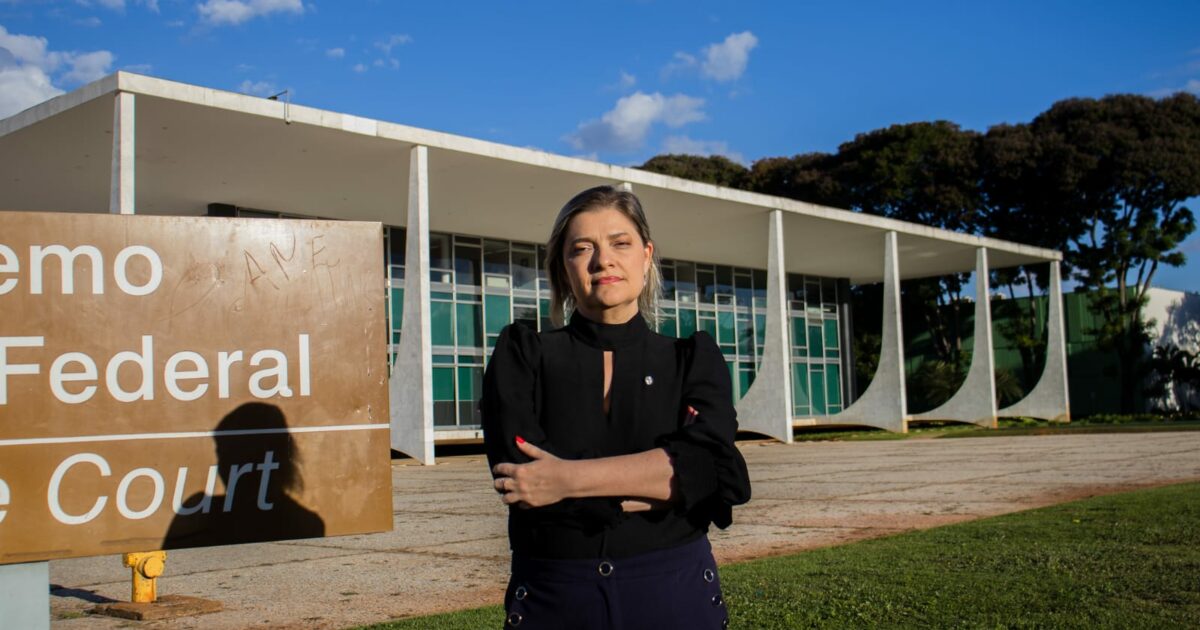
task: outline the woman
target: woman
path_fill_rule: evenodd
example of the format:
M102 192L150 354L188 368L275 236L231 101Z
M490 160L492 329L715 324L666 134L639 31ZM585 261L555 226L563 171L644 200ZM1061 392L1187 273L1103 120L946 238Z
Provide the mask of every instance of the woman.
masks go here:
M724 628L728 620L706 534L710 522L724 528L731 523L731 506L748 501L750 490L745 462L733 444L737 426L727 366L712 337L702 331L687 339L666 338L650 331L660 287L653 242L639 200L631 193L606 185L578 193L559 213L549 240L545 265L552 292L552 319L561 325L564 312L572 313L567 326L540 334L515 323L503 329L485 373L481 409L487 450L496 489L509 507L509 538L513 553L511 581L506 594L506 628Z

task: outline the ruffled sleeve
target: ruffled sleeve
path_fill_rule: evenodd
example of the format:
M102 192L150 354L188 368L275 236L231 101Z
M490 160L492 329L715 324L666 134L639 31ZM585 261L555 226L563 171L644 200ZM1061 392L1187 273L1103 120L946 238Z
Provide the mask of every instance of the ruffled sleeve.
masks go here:
M732 522L732 506L748 502L751 493L748 473L744 459L734 444L738 425L732 399L730 377L724 358L710 334L698 332L686 342L685 352L690 351L684 375L681 428L658 439L656 443L670 454L675 472L675 489L679 496L679 509L693 517L709 520L722 529ZM689 405L699 413L689 422L686 410Z
M485 446L490 468L502 462L525 463L531 460L516 448L514 437L518 435L546 449L544 433L538 421L538 370L541 354L541 345L537 333L522 325L510 324L502 329L484 374L480 404Z
M515 439L517 435L558 457L563 454L547 437L539 419L539 368L541 361L541 340L536 332L521 324L510 324L502 329L484 374L480 409L489 469L502 462L525 463L532 461L516 447ZM619 500L598 498L567 499L548 506L522 510L543 519L573 521L592 528L615 522L622 516Z

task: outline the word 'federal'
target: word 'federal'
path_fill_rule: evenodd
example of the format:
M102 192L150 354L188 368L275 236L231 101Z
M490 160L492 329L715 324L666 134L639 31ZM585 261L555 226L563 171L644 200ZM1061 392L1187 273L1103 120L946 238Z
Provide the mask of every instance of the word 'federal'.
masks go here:
M84 352L65 352L50 362L46 377L50 391L57 400L69 404L82 404L93 398L101 387L115 400L126 403L154 400L160 381L171 398L181 401L194 401L206 395L215 372L217 398L230 399L232 377L244 378L250 394L259 399L278 397L289 398L296 394L291 387L288 354L279 349L261 349L249 355L241 350L219 351L210 359L195 351L174 352L164 363L160 375L155 372L155 341L153 335L141 335L140 351L128 350L117 352L105 362L102 382L97 360ZM46 344L44 336L0 336L0 405L9 404L9 377L35 377L43 373L44 362L29 362L30 358L12 359L11 353L27 357ZM311 391L310 339L308 334L298 334L296 348L299 396L309 396ZM119 373L125 365L131 366L136 377L122 385ZM251 372L239 364L244 362L257 369Z

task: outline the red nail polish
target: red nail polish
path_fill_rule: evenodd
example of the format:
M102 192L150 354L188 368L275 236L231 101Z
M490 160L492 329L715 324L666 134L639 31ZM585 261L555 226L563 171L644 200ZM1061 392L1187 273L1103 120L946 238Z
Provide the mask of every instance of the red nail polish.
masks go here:
M515 437L515 440L517 444L525 444L525 440L519 435Z

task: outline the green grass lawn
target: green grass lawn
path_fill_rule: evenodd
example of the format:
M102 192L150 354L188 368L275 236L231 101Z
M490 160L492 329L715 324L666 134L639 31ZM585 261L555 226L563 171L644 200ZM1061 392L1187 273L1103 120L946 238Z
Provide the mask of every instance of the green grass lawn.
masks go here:
M1147 418L1136 418L1128 421L1114 422L1099 422L1086 419L1065 423L1054 423L1036 420L1000 419L998 428L992 429L962 423L934 422L910 425L909 433L896 433L878 429L857 428L851 429L803 429L796 432L793 439L799 442L832 441L866 441L947 438L1102 433L1117 433L1200 430L1200 420L1158 420Z
M1092 499L939 528L722 567L722 580L734 628L880 627L991 628L1200 628L1200 484L1183 484ZM396 621L371 628L404 629L500 628L503 613L499 605L449 614Z

